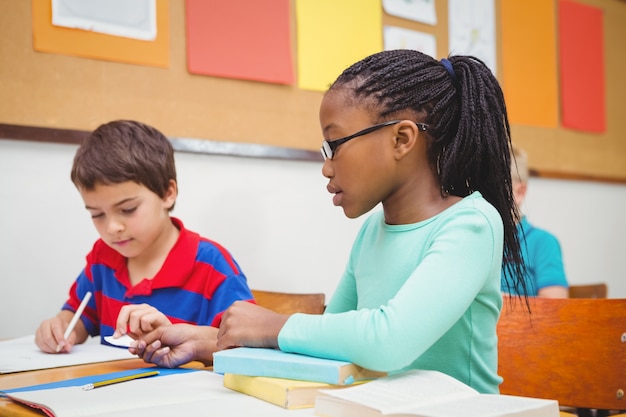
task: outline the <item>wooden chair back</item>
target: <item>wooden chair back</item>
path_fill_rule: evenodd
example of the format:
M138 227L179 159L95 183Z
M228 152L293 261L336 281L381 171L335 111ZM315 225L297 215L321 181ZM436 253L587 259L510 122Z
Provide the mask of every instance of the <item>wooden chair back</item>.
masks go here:
M499 374L505 379L499 388L502 394L554 399L558 401L561 406L610 410L626 410L626 299L569 299L529 298L530 314L522 301L505 297L503 308L497 328L499 356Z
M252 292L256 303L261 306L282 314L304 313L313 314L323 314L325 307L325 293L290 293L256 290L253 289Z
M595 284L573 285L569 285L569 298L607 298L608 288L606 283L593 283Z

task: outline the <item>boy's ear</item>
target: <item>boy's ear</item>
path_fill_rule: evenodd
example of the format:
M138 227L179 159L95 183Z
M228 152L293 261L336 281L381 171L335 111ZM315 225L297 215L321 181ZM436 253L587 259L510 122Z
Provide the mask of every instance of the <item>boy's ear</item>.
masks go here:
M177 196L178 192L177 187L177 183L175 180L171 179L169 182L168 188L163 199L164 204L165 208L169 210L169 209L173 207L176 201Z
M396 132L394 153L397 160L401 159L411 151L415 147L419 134L419 130L416 124L409 120L404 120L396 125Z

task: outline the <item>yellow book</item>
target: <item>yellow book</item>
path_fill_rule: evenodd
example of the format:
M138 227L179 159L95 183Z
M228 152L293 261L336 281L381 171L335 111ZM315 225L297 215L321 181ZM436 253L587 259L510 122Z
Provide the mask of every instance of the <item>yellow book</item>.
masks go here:
M243 375L226 373L224 376L224 386L228 388L257 398L279 406L288 409L313 408L318 389L334 389L347 387L352 385L334 385L325 383L269 377Z

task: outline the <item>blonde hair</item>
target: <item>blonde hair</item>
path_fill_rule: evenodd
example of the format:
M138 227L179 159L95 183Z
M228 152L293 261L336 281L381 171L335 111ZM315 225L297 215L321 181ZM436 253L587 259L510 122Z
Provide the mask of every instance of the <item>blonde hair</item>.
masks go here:
M512 180L524 183L528 181L529 176L528 159L527 153L519 147L512 145L511 148L511 176Z

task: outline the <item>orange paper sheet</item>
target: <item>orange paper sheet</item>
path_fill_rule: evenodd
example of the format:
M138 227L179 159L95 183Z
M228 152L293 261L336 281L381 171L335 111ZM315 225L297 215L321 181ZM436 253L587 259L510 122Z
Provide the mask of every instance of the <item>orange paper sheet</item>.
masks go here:
M585 131L601 133L605 131L605 87L603 25L602 9L569 1L561 0L559 4L559 47L562 105L562 121L563 127Z
M187 49L188 69L190 73L282 84L292 84L294 80L291 46L290 15L289 0L269 0L259 1L237 0L186 0Z
M298 81L298 86L303 89L317 91L326 91L329 86L346 67L367 56L383 49L382 8L380 0L296 0Z
M510 123L554 128L558 126L558 99L555 12L553 1L537 0L502 0L501 7L502 51L502 84L508 111Z
M52 15L51 0L32 0L32 13L34 49L40 52L54 53L134 64L168 68L169 64L170 31L169 24L169 0L156 0L157 26L157 38L153 41L146 41L63 27L52 25Z

